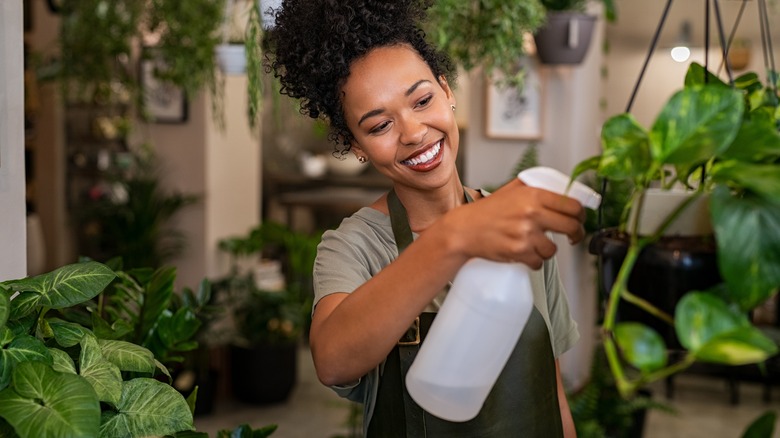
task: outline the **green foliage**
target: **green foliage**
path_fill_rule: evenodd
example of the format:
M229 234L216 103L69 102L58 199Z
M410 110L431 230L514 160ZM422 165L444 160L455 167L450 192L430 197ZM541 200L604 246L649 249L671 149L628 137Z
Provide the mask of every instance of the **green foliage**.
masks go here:
M428 33L436 45L452 56L453 60L467 70L482 66L487 77L495 71L500 72L509 84L518 86L523 84L524 71L520 69L519 59L526 54L524 46L524 34L528 32L532 33L544 23L545 11L539 0L520 1L514 0L436 0L429 9Z
M8 314L8 318L0 327L3 348L0 352L0 416L14 431L5 430L4 436L37 437L73 436L138 437L166 435L193 428L192 415L183 397L169 385L151 378L157 366L153 354L147 349L131 343L104 339L87 327L59 318L71 306L77 306L96 297L116 278L116 273L104 265L91 261L65 266L37 277L1 282L0 289L5 297L18 292L22 294L12 300L0 300L1 314ZM139 372L146 375L123 381L122 373Z
M587 0L540 0L542 4L547 11L584 11L587 5ZM616 18L616 8L614 0L602 0L604 4L604 9L605 15L608 21L614 21Z
M598 349L594 356L588 382L576 392L568 395L568 400L578 438L633 438L637 434L632 434L638 414L644 414L645 410L656 409L670 413L674 412L670 406L655 401L646 393L637 394L627 400L622 397L609 370L603 350Z
M762 86L753 72L737 78L733 86L724 83L694 63L687 73L684 88L671 97L649 130L642 126L628 113L609 118L602 131L602 154L579 164L573 173L574 178L587 170L595 170L599 178L633 184L634 191L622 209L622 229L626 229L626 211L641 209L644 192L653 185L668 190L678 186L687 187L693 199L707 195L717 244L718 266L724 283L706 291L691 291L678 303L673 316L668 316L648 302L639 302L627 288L628 279L641 249L659 240L672 218L689 204L684 204L666 220L659 230L648 236L631 235L627 254L610 295L604 325L606 350L621 393L630 394L642 385L678 372L698 361L737 365L761 362L778 353L777 345L751 324L745 315L774 295L780 284L780 237L774 232L780 225L780 117L776 84ZM666 347L651 329L643 326L614 326L617 304L620 299L629 299L650 313L674 324L678 338L687 352L678 363L666 364ZM615 342L629 364L640 370L640 376L632 381L626 377L619 362ZM640 229L635 223L630 230Z
M181 252L185 244L185 236L170 226L171 219L182 209L197 202L197 196L165 191L161 184L156 156L149 147L129 155L129 164L109 178L105 192L99 194L75 214L85 232L86 246L81 249L83 255L102 262L121 255L126 269L163 265Z
M216 66L213 54L214 48L219 42L217 31L222 20L223 0L202 0L183 2L120 0L115 1L95 0L70 0L63 3L63 23L61 31L61 69L60 74L65 86L76 85L76 95L79 99L91 102L100 100L118 86L133 94L140 90L136 73L134 47L142 41L143 32L156 32L160 37L160 41L155 47L155 56L159 56L166 69L156 72L160 78L182 88L191 97L204 88L216 90Z
M239 344L268 344L296 342L310 322L310 314L313 297L312 273L317 246L321 239L321 232L309 233L296 232L281 223L267 221L250 230L246 235L223 239L219 243L219 248L232 256L232 269L229 275L214 282L215 291L226 293L233 308L233 315L236 326ZM240 272L239 261L251 257L280 260L285 282L285 290L277 291L262 290L257 287L253 272Z

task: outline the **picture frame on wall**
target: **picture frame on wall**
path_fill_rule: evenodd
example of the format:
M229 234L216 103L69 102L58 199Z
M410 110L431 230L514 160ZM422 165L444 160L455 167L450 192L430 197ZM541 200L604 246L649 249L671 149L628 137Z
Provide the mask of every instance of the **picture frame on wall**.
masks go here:
M153 56L146 56L139 63L140 73L139 75L143 101L142 116L145 120L156 123L185 123L188 118L188 104L184 90L173 84L161 80L156 76L155 72L164 67L164 62Z
M538 67L529 59L524 59L521 64L526 72L524 87L520 89L500 84L501 76L497 72L492 79L487 81L485 96L485 136L492 139L538 140L542 138L543 118L543 82Z

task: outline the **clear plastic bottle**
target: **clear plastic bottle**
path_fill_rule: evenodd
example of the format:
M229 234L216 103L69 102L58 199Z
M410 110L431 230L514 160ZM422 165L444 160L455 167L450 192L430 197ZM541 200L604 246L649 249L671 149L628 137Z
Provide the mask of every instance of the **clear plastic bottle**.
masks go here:
M459 422L468 421L477 415L518 341L533 308L533 299L528 267L520 263L502 263L476 258L468 261L457 273L449 293L427 335L406 377L406 387L412 398L426 411L445 420ZM521 172L518 176L525 184L568 195L578 200L583 206L594 209L600 204L600 194L576 181L569 187L569 177L553 168L536 167Z

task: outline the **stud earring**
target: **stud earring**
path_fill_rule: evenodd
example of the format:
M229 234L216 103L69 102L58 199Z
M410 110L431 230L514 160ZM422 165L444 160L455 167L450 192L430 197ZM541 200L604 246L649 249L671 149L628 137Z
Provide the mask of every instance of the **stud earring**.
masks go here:
M368 162L368 158L363 156L358 156L358 161L362 164L364 164Z
M456 109L456 107L453 103L451 106L452 111L454 112Z

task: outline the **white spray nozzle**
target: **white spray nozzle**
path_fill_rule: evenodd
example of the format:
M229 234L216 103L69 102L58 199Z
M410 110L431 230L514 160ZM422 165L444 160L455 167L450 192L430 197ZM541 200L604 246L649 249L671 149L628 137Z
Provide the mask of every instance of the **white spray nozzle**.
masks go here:
M568 196L577 200L583 206L594 210L599 207L601 200L601 195L591 188L581 182L573 181L567 192L570 180L569 176L555 169L548 167L538 166L521 171L517 177L528 186L545 189L550 191Z

